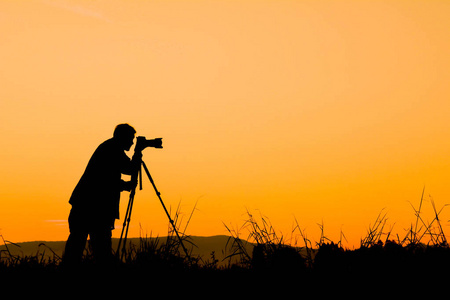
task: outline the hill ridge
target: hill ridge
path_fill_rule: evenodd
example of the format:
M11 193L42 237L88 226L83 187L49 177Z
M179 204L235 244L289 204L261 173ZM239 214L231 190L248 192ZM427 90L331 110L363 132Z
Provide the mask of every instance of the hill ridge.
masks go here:
M56 241L37 240L14 243L15 242L0 245L0 252L2 256L10 254L16 256L28 256L43 255L50 258L54 257L54 255L61 257L65 246L66 241ZM213 252L215 257L220 261L226 257L227 244L232 237L227 235L214 235L212 236L188 236L189 240L185 244L186 248L191 251L193 256L198 256L204 259L210 259ZM127 244L131 243L137 246L141 239L148 240L146 239L154 240L159 239L159 243L164 242L167 238L167 236L159 236L153 237L139 237L127 238ZM113 251L117 249L119 238L112 238L112 245ZM248 251L252 251L250 247ZM247 244L251 247L250 243Z

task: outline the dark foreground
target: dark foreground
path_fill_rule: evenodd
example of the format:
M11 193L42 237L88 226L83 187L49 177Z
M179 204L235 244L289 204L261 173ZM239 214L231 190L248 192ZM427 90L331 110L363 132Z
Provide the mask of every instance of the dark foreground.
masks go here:
M394 242L388 241L353 250L346 250L333 243L323 244L316 250L295 248L289 246L270 244L259 244L253 247L251 255L235 251L227 259L234 258L234 262L224 265L213 259L206 261L196 258L187 258L179 253L143 247L127 254L124 260L116 262L108 266L98 266L87 255L81 264L71 268L65 267L59 257L44 260L38 256L9 257L3 252L0 263L0 281L4 288L19 285L27 292L27 287L33 286L50 290L65 287L76 293L90 289L98 289L107 293L128 292L143 290L147 293L164 288L169 288L166 292L171 292L193 289L204 292L211 289L220 293L232 293L272 291L282 292L296 289L300 293L313 290L319 293L329 293L332 285L339 289L333 291L338 294L345 290L352 291L359 289L393 292L395 287L398 291L419 293L426 290L429 295L446 287L450 279L450 248L446 245L427 246L422 244L402 246Z

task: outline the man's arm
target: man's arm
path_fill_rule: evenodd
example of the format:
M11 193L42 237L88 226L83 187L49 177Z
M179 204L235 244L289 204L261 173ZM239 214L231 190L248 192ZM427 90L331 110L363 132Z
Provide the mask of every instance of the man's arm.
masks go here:
M135 152L131 160L127 157L126 158L126 162L125 162L122 164L121 173L134 176L133 175L136 173L137 173L140 167L142 157L142 153L140 151L136 151L138 152Z
M127 156L127 162L123 165L122 172L124 174L131 175L131 180L127 182L122 180L121 181L121 190L124 191L131 191L136 188L137 184L137 180L139 170L141 166L142 153L139 151L135 151L135 152L131 160L131 162Z

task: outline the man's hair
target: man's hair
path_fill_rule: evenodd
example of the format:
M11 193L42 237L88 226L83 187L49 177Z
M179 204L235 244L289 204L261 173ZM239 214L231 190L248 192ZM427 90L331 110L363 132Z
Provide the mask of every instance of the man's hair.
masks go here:
M124 123L126 124L120 124L116 126L114 132L113 137L118 138L126 137L132 135L136 133L136 131L133 127L128 124Z

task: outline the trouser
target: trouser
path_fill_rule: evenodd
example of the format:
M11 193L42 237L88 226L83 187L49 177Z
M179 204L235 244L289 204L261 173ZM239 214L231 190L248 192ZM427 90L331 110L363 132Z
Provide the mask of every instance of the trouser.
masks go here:
M63 258L63 262L67 265L76 265L81 262L88 236L90 239L90 245L94 262L100 264L109 264L113 258L111 242L112 232L111 220L103 218L98 215L75 208L72 207L68 220L70 233L66 243Z

